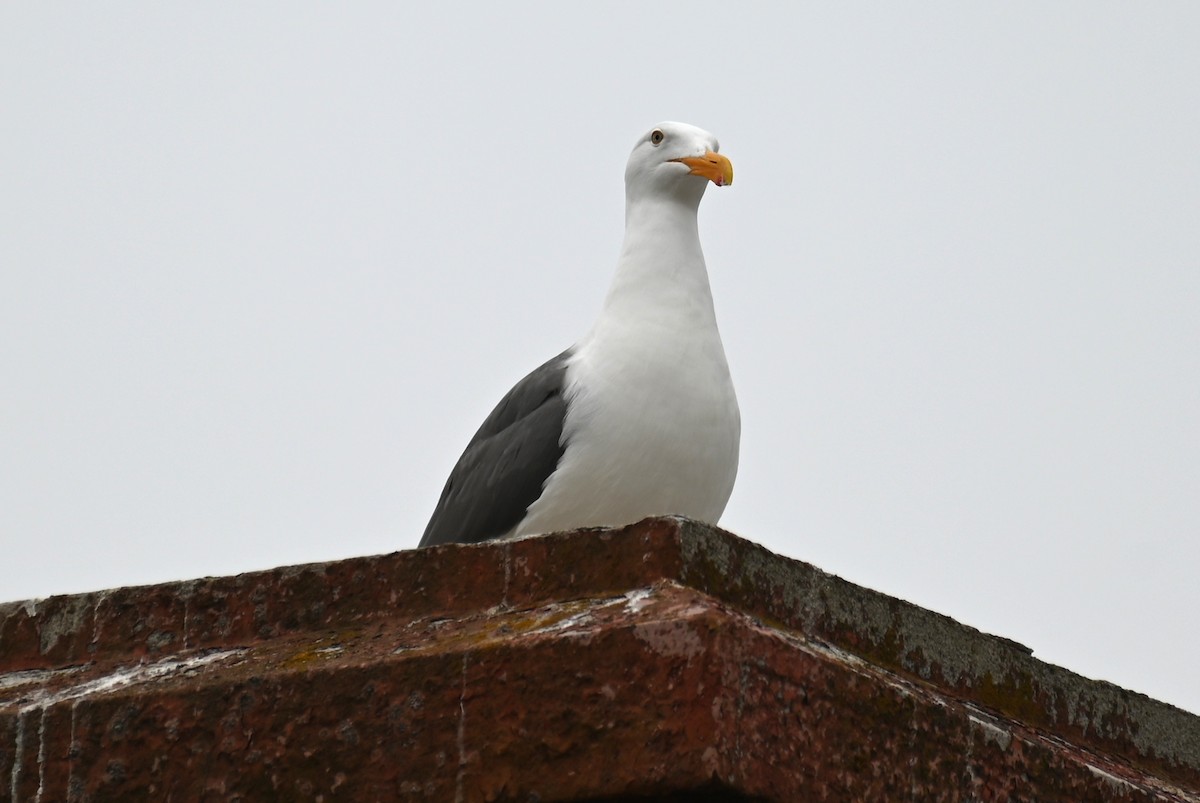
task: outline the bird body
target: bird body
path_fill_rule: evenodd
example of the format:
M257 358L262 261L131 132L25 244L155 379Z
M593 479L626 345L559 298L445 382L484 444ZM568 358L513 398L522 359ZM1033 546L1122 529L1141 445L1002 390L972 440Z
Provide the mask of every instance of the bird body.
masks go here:
M494 537L628 523L650 515L678 514L716 523L732 491L738 463L740 416L718 328L696 220L698 204L709 181L722 185L732 181L732 170L711 134L681 123L662 123L637 142L626 170L626 232L614 278L597 321L577 344L531 373L509 392L481 427L451 474L421 543L472 542Z

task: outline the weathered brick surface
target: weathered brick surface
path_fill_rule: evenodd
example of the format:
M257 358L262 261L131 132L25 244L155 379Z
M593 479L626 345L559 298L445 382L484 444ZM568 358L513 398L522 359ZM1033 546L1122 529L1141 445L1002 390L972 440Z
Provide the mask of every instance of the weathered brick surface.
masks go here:
M1170 706L1042 664L1021 647L777 556L715 529L676 520L652 520L629 528L430 550L3 606L0 617L0 801L273 800L615 801L632 799L893 801L1200 801L1200 720Z

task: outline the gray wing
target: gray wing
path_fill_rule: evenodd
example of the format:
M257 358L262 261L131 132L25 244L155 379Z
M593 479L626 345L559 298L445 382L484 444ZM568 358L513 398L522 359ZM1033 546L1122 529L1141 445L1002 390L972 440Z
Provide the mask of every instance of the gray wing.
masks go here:
M453 542L474 543L505 534L520 522L529 506L540 496L546 480L556 468L566 448L561 441L566 408L564 393L566 362L571 353L570 348L530 373L509 391L479 428L451 473L419 545L423 547Z

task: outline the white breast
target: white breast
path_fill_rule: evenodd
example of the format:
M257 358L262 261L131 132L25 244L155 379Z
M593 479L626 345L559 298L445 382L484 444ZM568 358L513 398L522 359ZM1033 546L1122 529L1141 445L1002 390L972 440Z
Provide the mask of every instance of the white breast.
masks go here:
M737 472L741 417L715 322L698 330L687 310L659 319L627 322L605 317L579 346L567 369L568 411L563 432L567 445L563 458L516 532L524 534L583 526L620 525L653 515L678 514L714 523L720 518L731 493Z

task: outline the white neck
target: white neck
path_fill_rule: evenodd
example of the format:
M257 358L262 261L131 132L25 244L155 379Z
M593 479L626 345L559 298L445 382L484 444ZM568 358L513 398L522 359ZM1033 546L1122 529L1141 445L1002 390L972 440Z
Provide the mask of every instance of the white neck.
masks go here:
M625 235L614 278L603 307L602 317L632 321L663 322L667 319L684 319L693 327L715 322L710 285L698 235L697 218L698 197L658 197L627 198Z

